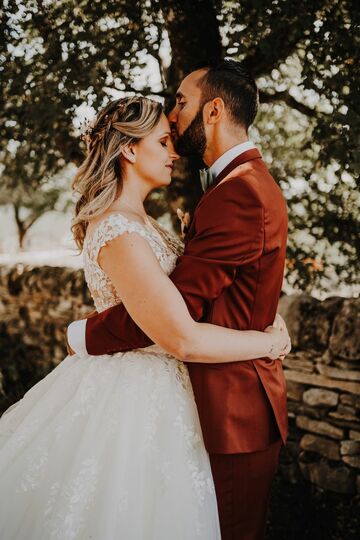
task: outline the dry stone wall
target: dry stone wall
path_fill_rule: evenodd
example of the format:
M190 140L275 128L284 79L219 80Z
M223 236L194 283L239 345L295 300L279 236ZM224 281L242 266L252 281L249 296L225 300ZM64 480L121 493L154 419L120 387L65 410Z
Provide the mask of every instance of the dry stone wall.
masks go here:
M353 494L360 491L360 299L330 298L322 302L308 296L284 296L280 302L280 312L286 320L292 339L293 351L284 361L285 374L287 381L290 434L288 443L282 457L281 471L295 480L300 472L306 479L322 488L341 493Z
M82 318L94 308L85 283L82 271L67 268L46 266L34 268L18 265L14 267L0 267L0 412L22 397L25 392L59 363L66 356L65 327L75 318Z
M293 341L293 351L284 361L285 374L287 378L290 433L287 446L282 455L280 473L296 482L300 474L319 487L341 493L360 494L360 299L330 298L322 302L305 295L295 296L283 296L280 302L280 311L286 320ZM94 308L86 286L82 271L58 267L47 267L33 268L20 266L0 268L0 409L4 410L63 359L66 354L64 332L67 325L71 320L84 316Z

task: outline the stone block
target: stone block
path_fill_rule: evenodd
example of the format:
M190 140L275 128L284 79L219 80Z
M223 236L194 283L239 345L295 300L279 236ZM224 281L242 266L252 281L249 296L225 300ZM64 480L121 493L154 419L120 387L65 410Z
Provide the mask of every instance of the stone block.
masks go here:
M329 344L330 351L335 356L347 360L360 362L360 298L356 298L352 299L345 299L339 312L335 317Z
M355 440L360 441L360 431L354 430L350 430L349 434L349 438L352 440Z
M286 369L284 372L287 381L292 381L311 386L314 386L332 389L338 389L347 392L360 395L360 382L345 381L334 379L329 378L322 375L314 374L303 373L295 370Z
M345 463L350 466L357 469L360 469L360 455L356 455L358 456L343 456L342 459L344 462Z
M339 311L344 300L338 297L329 298L325 301L321 302L310 296L305 294L298 295L284 296L280 299L278 310L285 320L291 337L294 349L306 349L311 348L317 350L324 351L328 345L334 318Z
M331 364L341 369L348 370L360 370L360 364L355 362L337 358L330 355L331 357Z
M302 450L313 452L317 453L333 461L340 460L340 447L339 442L315 435L309 434L305 434L302 438L300 442L300 446Z
M282 361L284 368L293 369L309 373L313 373L315 370L315 366L314 362L300 362L298 361L294 362L294 358L290 356Z
M351 394L341 394L340 399L341 404L351 407L354 409L360 409L360 396L356 396Z
M359 423L359 427L360 425L360 418L354 414L354 408L343 405L339 405L338 409L335 411L329 412L328 415L330 417L337 420L342 421L356 423L354 424Z
M332 367L327 365L323 365L319 362L316 366L317 370L320 374L331 378L343 380L354 381L360 381L360 370L341 369L336 367Z
M291 381L287 381L287 395L289 400L297 401L301 401L302 399L303 393L306 387L303 385Z
M299 405L298 414L298 415L305 416L309 418L317 419L320 420L324 419L324 412L325 412L323 408L310 406L304 404L304 403Z
M340 440L344 439L344 430L340 428L334 426L327 422L318 420L311 419L305 416L297 416L296 423L297 427L303 430L322 435L335 439Z
M319 407L336 407L338 403L339 399L339 395L335 392L329 390L318 388L312 388L305 391L303 395L303 399L304 403L310 406Z
M286 368L293 369L310 373L314 373L315 369L314 355L305 351L300 351L296 353L290 353L283 361L283 366Z
M299 462L300 468L304 476L307 480L323 489L326 489L337 493L350 494L354 494L356 491L356 475L355 471L344 465L331 466L325 459L311 463L307 463Z
M288 400L288 411L296 415L295 417L301 416L305 416L311 418L321 420L324 416L324 412L322 409L308 406L301 402L297 402Z
M345 455L352 456L360 454L360 441L352 440L345 440L347 441L342 441L340 444L340 451L341 455Z

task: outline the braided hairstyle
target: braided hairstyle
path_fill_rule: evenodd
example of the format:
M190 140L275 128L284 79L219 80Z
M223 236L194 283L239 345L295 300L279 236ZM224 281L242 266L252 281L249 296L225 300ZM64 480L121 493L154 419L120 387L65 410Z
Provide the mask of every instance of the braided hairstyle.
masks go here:
M89 220L98 216L105 212L121 193L123 183L120 156L122 147L129 144L138 142L150 133L159 121L163 110L160 103L141 96L137 96L118 99L112 102L99 112L93 125L86 133L84 137L87 148L87 156L77 172L72 184L72 189L80 195L75 208L75 216L72 223L72 232L77 246L82 249Z

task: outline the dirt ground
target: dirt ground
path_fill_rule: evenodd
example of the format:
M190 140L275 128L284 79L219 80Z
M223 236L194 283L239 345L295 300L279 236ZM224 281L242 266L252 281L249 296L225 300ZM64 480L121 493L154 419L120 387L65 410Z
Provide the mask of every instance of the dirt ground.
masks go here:
M320 490L305 482L296 484L291 484L278 476L274 482L268 524L266 540L360 540L360 495L354 496L339 495L329 492Z

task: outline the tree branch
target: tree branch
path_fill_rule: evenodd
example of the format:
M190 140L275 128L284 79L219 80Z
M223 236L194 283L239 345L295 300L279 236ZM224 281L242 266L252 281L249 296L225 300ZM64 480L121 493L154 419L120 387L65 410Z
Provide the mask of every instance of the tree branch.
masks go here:
M34 215L24 222L24 229L27 231L31 228L34 223L46 212L50 210L46 210L43 212L39 213L35 213Z
M115 88L118 90L125 92L135 92L140 93L145 95L150 94L154 96L158 96L164 98L172 97L169 91L170 90L164 89L165 90L155 91L153 90L149 87L144 87L140 90L136 89L136 91L132 86L124 84L123 84L122 88ZM114 90L114 86L105 86L104 89L110 91Z
M259 44L255 44L246 51L246 57L243 61L244 67L256 78L260 76L268 74L272 69L276 67L289 56L294 53L299 43L304 40L305 33L308 29L313 27L313 23L317 17L317 12L323 8L327 0L313 0L306 7L305 13L303 17L299 17L299 13L295 9L292 17L288 16L280 18L268 34L262 38ZM251 25L249 22L247 31L251 32ZM239 20L240 24L244 24L244 20ZM241 18L241 10L239 14ZM233 38L236 38L234 33Z
M319 114L317 111L299 102L292 96L288 92L284 91L279 92L269 93L263 91L259 91L259 99L261 103L271 103L277 101L282 101L292 108L297 110L303 114L311 118L318 118Z

